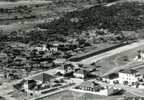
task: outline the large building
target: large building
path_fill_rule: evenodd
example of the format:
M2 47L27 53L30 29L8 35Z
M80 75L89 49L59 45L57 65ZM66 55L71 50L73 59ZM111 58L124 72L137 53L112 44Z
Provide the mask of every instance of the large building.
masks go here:
M24 90L28 93L32 93L33 95L34 92L38 92L40 90L52 87L52 86L54 83L55 77L45 73L40 73L42 74L39 74L35 76L28 80L27 79L23 86Z
M84 82L80 85L78 89L82 90L86 92L95 94L100 95L108 96L116 93L120 91L120 90L115 88L111 86L107 87L109 86L103 86L93 81L86 81Z
M139 74L136 70L130 69L125 69L127 70L123 70L119 71L118 75L119 73L119 82L120 84L129 85L133 85L141 79L142 79L143 76Z

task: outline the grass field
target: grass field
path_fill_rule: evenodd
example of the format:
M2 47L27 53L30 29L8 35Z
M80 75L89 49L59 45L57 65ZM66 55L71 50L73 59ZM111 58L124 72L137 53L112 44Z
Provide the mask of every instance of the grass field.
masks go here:
M129 63L132 62L134 62L125 68L130 68L131 66L131 68L140 63L140 62L135 61L134 58L137 56L138 52L136 51L140 50L144 50L144 46L143 46L136 48L123 52L107 58L101 60L96 64L99 66L103 66L97 69L98 70L97 73L101 75L102 75L107 72L117 67L118 68L120 68L120 66L124 66ZM138 69L136 69L142 73L144 73L144 65L142 68ZM125 60L126 59L128 60Z

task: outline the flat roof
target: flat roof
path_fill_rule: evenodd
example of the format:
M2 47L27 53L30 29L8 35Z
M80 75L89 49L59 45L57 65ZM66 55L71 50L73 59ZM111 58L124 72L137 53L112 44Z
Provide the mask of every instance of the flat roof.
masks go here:
M125 70L121 70L118 72L129 74L133 74L137 73L137 71L133 69L123 69Z

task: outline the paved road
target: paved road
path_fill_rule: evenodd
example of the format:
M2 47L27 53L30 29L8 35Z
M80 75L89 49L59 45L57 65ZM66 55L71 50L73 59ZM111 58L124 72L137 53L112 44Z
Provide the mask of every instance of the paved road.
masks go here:
M128 45L117 48L103 53L98 55L87 58L78 62L75 63L87 64L90 64L94 62L98 61L105 58L118 54L126 51L134 49L139 47L144 46L144 40L138 40L140 41L130 44L128 44Z

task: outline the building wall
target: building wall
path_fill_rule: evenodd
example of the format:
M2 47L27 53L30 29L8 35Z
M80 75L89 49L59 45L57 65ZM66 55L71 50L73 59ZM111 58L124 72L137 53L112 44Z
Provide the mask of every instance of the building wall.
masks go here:
M119 72L119 80L120 84L123 84L124 81L128 81L129 85L130 84L133 82L137 82L138 81L138 77L135 76L135 74L131 74L123 73Z
M108 96L114 93L115 91L116 90L112 87L107 87L103 89L102 89L99 91L95 91L95 89L91 87L87 86L81 86L80 88L81 90L88 91L94 93L98 95L101 95Z
M78 78L84 78L84 74L76 73L74 73L74 76Z
M102 78L103 81L113 85L114 83L114 81L118 81L118 78L114 79L104 78Z
M50 51L55 52L59 51L58 50L58 48L56 47L52 47L51 46Z

